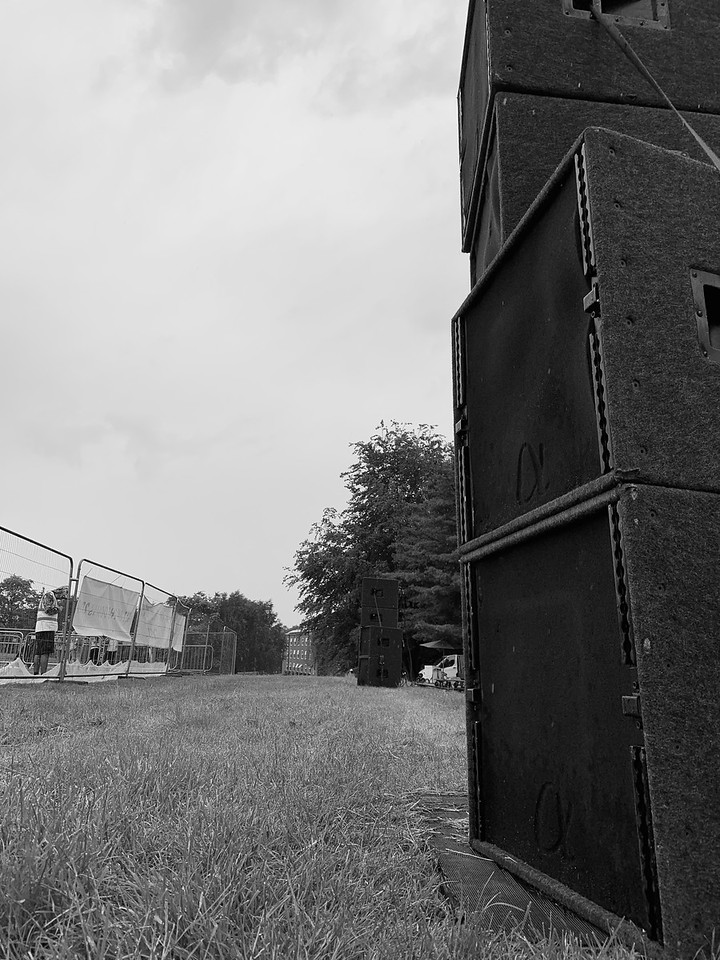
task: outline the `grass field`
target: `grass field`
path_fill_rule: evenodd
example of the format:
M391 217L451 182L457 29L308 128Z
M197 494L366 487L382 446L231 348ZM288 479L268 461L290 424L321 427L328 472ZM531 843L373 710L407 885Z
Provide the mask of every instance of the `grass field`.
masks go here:
M431 846L415 811L418 792L466 790L463 696L410 686L396 690L361 688L345 678L249 677L168 679L93 686L5 687L0 694L0 891L0 956L11 958L284 958L418 958L580 957L578 947L558 940L539 944L483 930L480 917L460 922L441 893Z

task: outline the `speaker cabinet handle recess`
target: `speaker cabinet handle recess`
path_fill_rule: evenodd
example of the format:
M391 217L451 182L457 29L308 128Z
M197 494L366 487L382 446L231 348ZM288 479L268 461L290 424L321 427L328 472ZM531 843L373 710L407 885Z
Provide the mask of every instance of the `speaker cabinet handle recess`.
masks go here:
M697 269L691 269L691 282L697 327L698 337L703 355L712 362L720 364L720 275Z
M610 17L618 24L667 30L670 28L669 15L669 0L601 0L601 11L603 15ZM562 8L566 16L587 18L591 17L592 0L562 0Z

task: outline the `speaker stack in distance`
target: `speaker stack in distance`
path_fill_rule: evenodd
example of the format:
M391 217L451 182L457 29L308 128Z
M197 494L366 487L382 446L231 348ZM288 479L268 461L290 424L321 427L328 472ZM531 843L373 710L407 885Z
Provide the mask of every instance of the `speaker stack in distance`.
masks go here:
M456 456L464 590L471 837L474 846L599 926L612 930L624 917L628 936L659 943L688 958L720 932L720 697L720 590L720 249L720 174L713 167L615 132L590 128L576 143L453 320Z
M403 633L398 627L399 605L399 581L387 578L363 578L361 590L361 621L358 654L358 685L387 686L396 686L400 683L402 672Z

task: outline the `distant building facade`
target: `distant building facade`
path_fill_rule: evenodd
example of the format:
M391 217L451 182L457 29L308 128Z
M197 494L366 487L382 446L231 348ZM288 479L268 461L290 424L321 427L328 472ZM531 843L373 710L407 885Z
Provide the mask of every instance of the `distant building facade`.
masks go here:
M293 627L286 631L286 644L282 670L282 674L307 675L315 675L317 672L315 658L315 652L311 634L302 627Z

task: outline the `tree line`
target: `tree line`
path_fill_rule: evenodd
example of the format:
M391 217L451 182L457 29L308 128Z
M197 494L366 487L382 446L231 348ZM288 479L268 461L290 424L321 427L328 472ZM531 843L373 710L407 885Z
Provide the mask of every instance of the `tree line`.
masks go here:
M348 492L347 506L341 511L328 507L296 552L285 580L298 589L303 623L315 640L318 665L322 673L339 673L356 664L359 633L360 590L363 577L390 577L400 580L403 598L402 625L414 672L433 656L419 645L433 640L461 649L460 573L457 553L453 453L451 444L430 425L380 424L369 440L352 444L353 462L341 476Z

